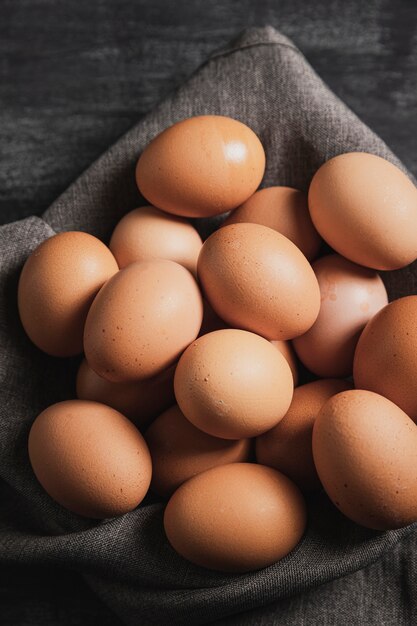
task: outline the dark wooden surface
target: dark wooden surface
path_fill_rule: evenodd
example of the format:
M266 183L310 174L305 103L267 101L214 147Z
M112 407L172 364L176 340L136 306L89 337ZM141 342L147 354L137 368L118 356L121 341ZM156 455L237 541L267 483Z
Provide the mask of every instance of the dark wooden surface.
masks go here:
M343 0L308 2L304 0L181 0L0 0L0 223L43 211L84 168L166 94L187 77L211 51L222 45L247 26L271 24L292 38L326 82L383 138L413 172L417 173L417 1Z

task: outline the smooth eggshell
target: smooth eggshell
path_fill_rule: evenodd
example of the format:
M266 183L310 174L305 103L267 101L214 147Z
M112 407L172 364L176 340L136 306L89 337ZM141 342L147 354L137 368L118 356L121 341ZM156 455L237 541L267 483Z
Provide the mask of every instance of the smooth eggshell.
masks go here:
M320 293L318 283L310 264L297 247L287 238L268 227L256 224L239 223L229 225L219 229L209 237L203 245L198 262L198 275L207 298L218 315L232 327L245 329L259 334L269 339L278 340L290 339L307 331L317 318L320 305Z
M92 304L86 321L84 337L84 349L89 366L99 375L113 382L125 382L155 376L174 363L187 346L197 337L202 323L203 303L197 284L190 272L177 263L166 260L154 260L134 263L119 271L101 290Z
M359 524L372 529L385 530L403 527L417 520L417 427L402 410L389 400L375 393L363 390L350 390L333 396L322 408L315 422L313 432L313 454L320 480L333 503L348 517Z
M79 515L95 518L105 518L123 514L134 509L144 498L148 490L152 472L150 455L143 437L133 424L119 412L100 403L78 400L70 400L55 404L46 409L35 419L29 434L29 457L35 475L47 493L62 506Z
M379 270L391 270L400 268L409 264L417 257L417 189L411 181L401 170L381 157L363 152L355 152L338 155L321 166L314 176L309 189L308 200L311 217L316 229L332 248L355 263Z
M312 264L320 287L321 299L320 312L313 326L303 335L294 339L293 346L301 362L311 371L321 377L346 377L352 374L354 353L359 336L367 322L389 302L384 284L376 271L355 264L337 254L324 256Z
M175 403L173 384L175 365L156 376L145 380L117 383L111 382L101 377L90 368L86 360L83 360L77 373L76 386L77 395L79 399L96 401L107 405L117 410L134 422L138 428L143 428L163 411Z
M303 490L313 490L321 486L315 467L312 452L312 435L314 422L321 408L329 398L338 393L353 388L349 382L337 379L323 379L303 385L295 389L290 408L282 420L273 428L256 439L256 458L259 463L273 467L282 472L290 478Z
M417 296L411 295L394 301L381 310L367 325L361 335L355 353L353 371L355 387L376 392L388 398L405 411L417 423Z
M24 328L29 337L36 346L52 356L65 357L73 356L82 352L84 324L91 304L98 291L106 281L118 271L117 263L109 249L97 238L87 233L74 231L60 233L42 242L28 258L21 272L18 288L18 305L20 317Z
M192 117L176 123L159 134L148 144L139 159L136 170L136 180L140 191L151 204L169 213L189 217L206 217L220 214L235 208L252 195L261 182L265 167L265 154L261 143L255 133L247 125L228 117L213 115Z
M293 349L290 342L288 341L271 340L272 345L274 345L283 355L286 359L291 369L294 383L294 387L296 387L298 383L299 378L298 373L297 358Z
M151 487L156 493L162 496L169 496L184 482L193 476L213 467L230 463L248 461L250 453L250 440L246 439L236 440L227 440L211 436L192 425L190 421L186 419L177 404L166 411L155 420L148 429L145 435L145 439L148 445L152 460L153 471Z
M235 329L225 329L206 334L192 343L180 358L174 377L174 389L178 404L185 416L198 428L214 436L229 439L237 439L255 436L271 428L285 415L291 402L293 391L293 377L289 366L284 356L269 342L261 337L249 332Z
M303 192L293 188L281 186L275 186L258 190L229 216L224 225L235 223L255 223L270 227L290 239L302 252L309 261L317 256L322 241L312 223L308 208L307 197Z
M164 525L169 542L179 554L193 563L206 568L228 572L247 572L265 567L281 559L293 550L302 537L306 526L306 510L303 498L296 486L286 477L273 469L254 464L236 463L210 469L185 482L172 496L165 510Z
M197 231L189 222L179 217L167 214L151 206L143 206L128 213L120 220L113 232L109 246L121 269L136 261L143 261L160 258L174 261L185 267L194 274L196 274L197 259L202 245L202 241Z

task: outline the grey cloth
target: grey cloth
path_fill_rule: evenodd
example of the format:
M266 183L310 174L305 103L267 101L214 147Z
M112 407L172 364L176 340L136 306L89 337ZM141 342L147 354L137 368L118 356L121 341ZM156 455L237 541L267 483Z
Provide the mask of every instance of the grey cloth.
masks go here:
M299 546L286 558L268 568L247 575L231 576L198 568L180 558L167 543L162 527L163 503L150 499L131 514L98 523L76 517L55 504L44 492L32 474L27 455L27 435L33 419L45 407L58 400L74 397L74 375L79 359L61 360L42 355L27 339L20 324L16 304L16 286L21 267L28 254L44 239L62 230L86 230L106 240L117 221L126 212L143 202L135 186L134 165L145 145L162 129L187 116L203 114L224 114L245 122L259 135L267 153L267 165L263 186L282 184L307 189L311 176L322 162L339 153L358 149L378 154L402 167L386 145L329 91L290 40L269 27L247 30L239 39L211 57L176 93L164 101L97 161L44 213L43 218L33 217L0 228L1 267L0 342L0 478L0 562L14 565L64 566L79 572L108 607L126 624L202 624L218 620L292 596L365 567L389 550L397 550L401 539L412 545L415 527L382 534L364 529L343 518L322 493L310 498L308 531ZM391 298L415 292L417 272L414 267L385 276ZM211 231L219 220L198 220L198 226L203 235Z

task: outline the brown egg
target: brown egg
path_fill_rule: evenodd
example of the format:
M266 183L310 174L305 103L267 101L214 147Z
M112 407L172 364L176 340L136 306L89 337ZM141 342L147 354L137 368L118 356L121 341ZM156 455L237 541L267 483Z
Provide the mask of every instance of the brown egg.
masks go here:
M290 239L302 252L309 261L317 256L321 243L321 239L312 223L308 208L306 195L301 191L288 187L274 186L258 190L229 216L224 225L239 223L255 223L270 227Z
M117 225L111 237L110 247L120 267L123 268L135 261L144 261L158 258L172 260L185 267L194 274L196 274L197 259L202 245L202 240L194 227L184 219L163 212L151 206L143 206L126 214Z
M56 502L73 512L87 517L104 518L123 514L134 509L143 499L148 491L152 471L150 454L142 436L132 423L120 413L100 403L78 400L70 400L55 404L46 409L35 419L29 434L29 456L34 473L44 489Z
M290 342L288 341L271 340L272 345L274 345L283 355L287 361L291 369L294 383L294 387L296 387L298 383L298 374L297 359L293 349Z
M194 426L186 419L176 404L166 411L153 422L145 434L145 438L151 454L153 471L151 487L156 493L164 497L169 496L184 482L193 476L213 467L230 463L248 461L250 454L250 439L233 440L217 438L207 434Z
M313 178L309 191L308 200L311 217L315 227L328 244L338 252L355 263L379 270L393 270L407 265L417 258L417 189L408 177L395 166L384 159L374 155L360 152L337 155L322 165Z
M228 572L246 572L266 567L286 556L301 539L306 527L306 510L303 498L296 486L286 477L271 468L249 463L234 463L213 468L194 477L182 485L171 498L165 510L164 525L168 539L172 546L181 556L195 564L206 568Z
M113 382L124 382L152 377L160 373L174 363L187 346L197 337L201 326L203 311L203 303L196 281L188 271L179 264L166 260L154 260L134 263L119 271L103 288L93 302L86 321L84 337L84 349L89 366L99 375Z
M134 422L138 428L143 428L163 411L175 403L173 384L175 365L156 376L145 380L116 383L111 382L99 376L89 366L86 360L83 360L79 368L76 381L76 391L79 399L96 401L107 405L117 410Z
M316 277L309 263L297 247L287 238L275 231L261 224L234 224L221 228L212 234L203 245L198 262L198 275L207 298L218 315L232 327L241 328L257 333L269 339L280 340L290 339L307 331L317 318L320 305L320 292Z
M373 391L387 397L407 413L417 423L417 295L401 298L391 303L379 312L366 326L358 342L354 359L353 374L356 387Z
M84 326L88 311L95 296L104 283L119 270L117 264L111 252L100 240L89 234L82 232L62 232L41 243L28 258L21 272L18 289L18 305L20 318L26 332L33 343L39 348L52 356L69 357L82 352Z
M403 527L417 520L417 427L402 410L389 400L372 392L361 390L350 390L333 396L322 408L316 420L313 431L313 454L320 480L333 503L348 517L359 524L372 529L385 530Z
M206 217L220 214L235 208L252 195L261 182L265 167L265 154L261 143L255 133L243 123L228 117L212 115L194 117L181 121L166 129L154 138L141 155L136 167L136 180L140 191L151 204L169 213L189 217Z
M368 321L388 303L388 296L384 285L379 275L373 270L357 265L338 255L334 254L323 257L312 264L320 287L321 299L320 312L313 326L303 335L294 339L293 345L298 357L309 370L321 377L346 377L352 374L354 352L361 332Z
M285 414L289 408L293 392L293 380L290 368L284 356L268 341L252 333L234 329L225 329L206 334L192 343L180 358L174 377L174 386L177 402L183 413L196 427L213 436L228 439L237 439L255 436L273 427Z
M270 466L282 472L290 478L303 490L312 490L321 486L314 464L312 450L312 435L314 422L321 408L329 398L338 393L353 388L349 382L337 379L323 379L303 385L294 390L294 394L289 410L282 420L273 428L256 439L256 457L258 462L264 465Z

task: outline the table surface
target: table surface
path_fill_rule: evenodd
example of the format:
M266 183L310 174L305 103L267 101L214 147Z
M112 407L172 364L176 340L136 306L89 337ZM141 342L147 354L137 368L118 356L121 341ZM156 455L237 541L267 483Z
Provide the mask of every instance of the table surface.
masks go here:
M160 0L92 0L2 0L0 30L0 223L42 212L93 160L162 98L190 75L207 56L247 26L271 24L293 39L320 75L341 98L387 142L413 173L417 175L417 2L384 0L321 0L309 3L302 0L227 0L166 2Z
M103 151L161 99L189 76L208 55L248 26L271 24L293 39L320 75L339 96L382 137L413 173L417 176L417 2L382 0L319 0L309 3L302 0L201 0L169 2L157 0L2 0L0 30L0 224L32 214L39 214ZM3 614L9 624L33 624L34 615L41 615L44 625L95 623L114 625L118 622L91 594L82 582L69 573L35 572L9 569L0 586L0 598Z

